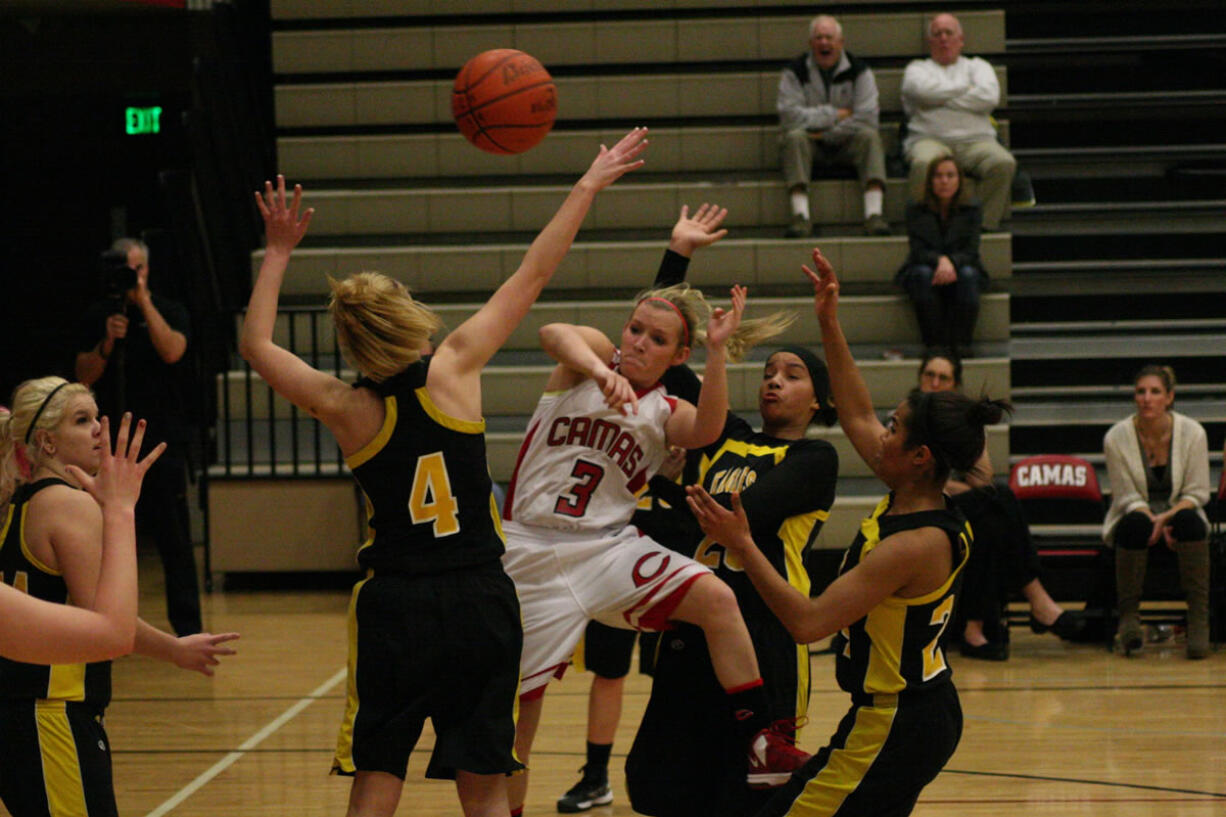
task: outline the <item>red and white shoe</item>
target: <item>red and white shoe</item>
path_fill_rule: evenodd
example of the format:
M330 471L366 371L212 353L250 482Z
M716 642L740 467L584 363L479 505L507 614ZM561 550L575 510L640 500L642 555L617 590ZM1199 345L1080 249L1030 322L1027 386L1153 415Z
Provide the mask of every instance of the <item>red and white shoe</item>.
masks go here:
M747 782L750 788L761 789L779 786L787 782L791 775L809 760L810 755L797 747L795 743L795 732L800 725L795 718L775 721L770 727L759 731L750 744L748 759L748 769Z

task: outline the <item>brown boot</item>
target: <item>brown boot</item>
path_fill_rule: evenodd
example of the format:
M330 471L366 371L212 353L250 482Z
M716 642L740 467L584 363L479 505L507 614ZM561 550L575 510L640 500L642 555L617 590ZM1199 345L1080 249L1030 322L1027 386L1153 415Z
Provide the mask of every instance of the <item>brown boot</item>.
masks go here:
M1181 584L1186 596L1187 606L1187 658L1200 659L1207 657L1210 651L1208 611L1209 607L1210 564L1207 541L1176 543Z
M1140 651L1144 643L1144 635L1139 616L1139 606L1143 588L1148 558L1148 550L1138 550L1115 547L1115 558L1117 601L1119 621L1115 642L1116 650L1128 656Z

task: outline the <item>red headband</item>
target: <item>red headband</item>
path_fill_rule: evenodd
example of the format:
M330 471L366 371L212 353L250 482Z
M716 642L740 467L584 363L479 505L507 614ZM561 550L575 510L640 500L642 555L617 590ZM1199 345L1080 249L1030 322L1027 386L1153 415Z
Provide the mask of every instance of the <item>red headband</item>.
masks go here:
M664 303L677 314L681 321L683 332L684 346L690 346L690 337L688 324L684 316L678 306L666 298L655 296L644 298L644 301Z

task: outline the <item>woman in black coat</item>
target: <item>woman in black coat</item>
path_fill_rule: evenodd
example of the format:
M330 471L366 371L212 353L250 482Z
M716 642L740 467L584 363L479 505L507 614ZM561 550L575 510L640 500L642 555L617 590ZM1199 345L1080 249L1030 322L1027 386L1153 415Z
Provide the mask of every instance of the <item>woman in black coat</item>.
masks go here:
M973 332L979 309L979 296L989 282L979 254L982 209L978 202L970 201L963 193L961 172L953 157L945 156L933 160L928 167L923 201L909 204L905 215L910 248L907 260L897 274L895 281L904 288L914 304L925 347L944 346L955 348L961 357L970 356Z

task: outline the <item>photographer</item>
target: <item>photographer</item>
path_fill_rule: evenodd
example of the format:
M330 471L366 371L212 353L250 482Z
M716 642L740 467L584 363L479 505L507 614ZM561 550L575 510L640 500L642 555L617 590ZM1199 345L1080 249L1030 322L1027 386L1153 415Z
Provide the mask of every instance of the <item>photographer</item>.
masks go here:
M141 241L122 237L103 256L105 298L87 308L82 324L75 364L76 379L94 389L101 412L117 421L125 410L147 419L146 445L150 447L165 440L169 448L151 469L137 507L138 521L152 533L164 567L169 624L180 637L202 631L197 572L190 535L186 497L186 448L189 437L180 390L178 364L185 354L190 334L188 312L182 304L149 291L148 247Z

